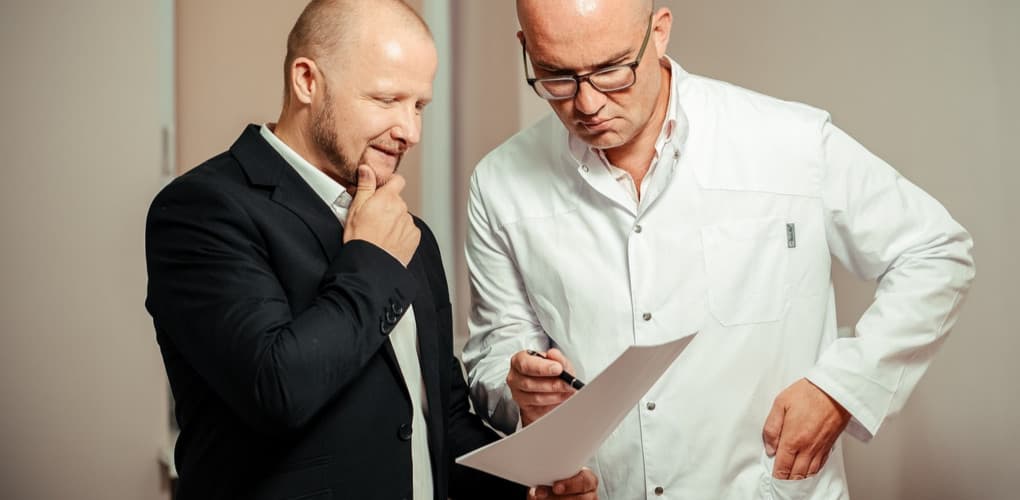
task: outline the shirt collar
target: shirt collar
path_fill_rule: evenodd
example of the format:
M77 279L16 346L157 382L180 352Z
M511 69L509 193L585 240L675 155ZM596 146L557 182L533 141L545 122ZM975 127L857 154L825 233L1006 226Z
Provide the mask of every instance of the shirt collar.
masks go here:
M686 116L679 101L680 86L689 75L678 63L668 56L664 56L665 62L669 64L671 77L667 109L663 125L655 145L656 159L660 156L663 148L666 144L671 142L677 145L678 151L686 140L688 131L688 124ZM590 158L599 158L604 160L608 166L609 162L605 160L603 151L590 146L574 135L568 133L568 150L576 164L583 164Z
M352 198L343 186L314 166L283 142L272 130L276 125L267 123L260 128L261 135L302 178L327 205L345 209L349 207Z

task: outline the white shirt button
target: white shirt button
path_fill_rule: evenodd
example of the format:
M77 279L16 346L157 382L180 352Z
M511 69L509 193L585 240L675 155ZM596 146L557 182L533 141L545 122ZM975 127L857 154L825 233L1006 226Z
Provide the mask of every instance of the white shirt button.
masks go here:
M643 229L641 225L639 224L637 225L635 225L634 230L635 233L641 233Z
M657 486L654 490L655 495L660 496L664 494L664 488L660 486Z
M646 408L650 411L651 411L655 410L656 406L656 403L651 401L649 401L648 403L647 401Z
M648 312L642 314L642 319L645 321L650 321L652 318L652 314Z

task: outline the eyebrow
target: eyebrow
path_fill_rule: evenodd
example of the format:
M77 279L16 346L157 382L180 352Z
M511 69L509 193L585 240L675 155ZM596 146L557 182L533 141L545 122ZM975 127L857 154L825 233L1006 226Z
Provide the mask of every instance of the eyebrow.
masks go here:
M610 57L599 63L592 66L594 70L619 64L625 61L628 57L632 49L626 49L614 57ZM531 61L533 66L547 72L559 74L569 74L578 73L574 69L568 68L561 68L532 59Z

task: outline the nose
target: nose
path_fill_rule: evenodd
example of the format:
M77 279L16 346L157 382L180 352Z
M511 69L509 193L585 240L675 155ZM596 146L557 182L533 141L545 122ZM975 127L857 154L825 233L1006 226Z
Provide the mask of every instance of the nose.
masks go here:
M392 133L393 139L401 141L405 143L408 149L420 142L421 136L421 115L413 104L402 113L398 124L393 128Z
M574 99L575 107L579 112L585 115L595 115L605 104L607 99L605 95L594 88L588 80L580 83Z

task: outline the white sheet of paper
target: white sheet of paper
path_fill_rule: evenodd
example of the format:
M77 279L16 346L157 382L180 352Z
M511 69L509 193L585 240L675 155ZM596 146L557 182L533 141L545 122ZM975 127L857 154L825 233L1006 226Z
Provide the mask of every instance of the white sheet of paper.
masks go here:
M697 332L660 345L631 346L600 374L579 391L554 410L514 434L457 458L456 462L527 486L550 485L557 480L571 477L576 474L626 415L664 373L695 336Z

